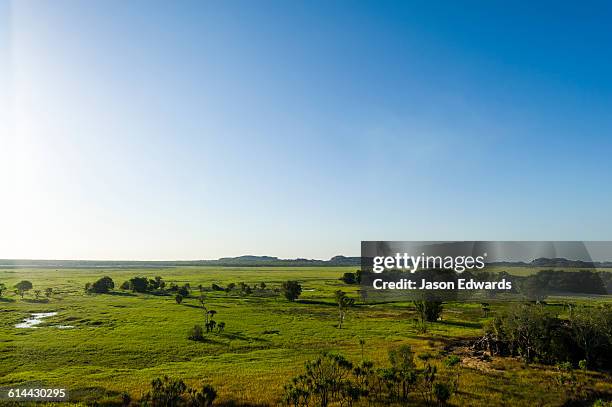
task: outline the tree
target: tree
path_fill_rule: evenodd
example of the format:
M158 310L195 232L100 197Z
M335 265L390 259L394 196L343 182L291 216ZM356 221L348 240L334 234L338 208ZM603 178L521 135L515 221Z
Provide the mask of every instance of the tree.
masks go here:
M261 282L259 285L259 287L262 291L263 290L266 288L266 284L265 282Z
M37 299L39 299L41 294L41 290L37 290L39 289L35 290L34 291L36 300Z
M49 298L53 295L53 288L49 287L45 289L45 295L48 299Z
M16 284L15 287L17 291L17 293L21 296L22 300L25 294L25 293L33 288L33 284L30 281L24 280Z
M176 294L175 299L175 300L177 304L181 304L183 300L183 296L179 294Z
M391 349L388 353L389 361L391 365L391 370L393 373L394 380L399 387L398 394L402 400L407 400L408 398L410 388L416 381L416 365L414 361L414 354L410 346L411 345L402 345L397 348Z
M341 278L342 281L347 284L353 284L357 283L356 277L355 273L347 272L343 274L343 275Z
M149 287L149 281L144 277L134 277L129 280L129 288L134 292L144 293L148 291Z
M438 320L442 312L443 308L442 302L436 301L421 300L419 301L414 301L414 304L422 322L434 322Z
M349 308L353 306L355 302L355 299L350 298L346 296L346 293L340 290L336 290L335 295L336 303L338 304L339 316L339 321L338 328L341 329L345 318Z
M107 293L114 288L114 283L113 281L110 277L106 276L101 278L92 284L89 288L89 292L97 293L102 294Z
M286 299L290 301L294 301L301 295L302 289L301 285L297 281L293 281L289 281L283 282L281 287L284 295Z
M580 307L570 313L570 325L574 339L579 348L584 352L585 367L589 367L595 358L593 355L598 348L602 349L603 353L608 345L612 343L612 338L604 331L609 328L609 321L607 321L606 314L603 309L587 307Z
M446 405L447 402L451 395L451 391L450 389L446 384L438 382L434 384L433 391L435 397L439 404L440 405Z
M162 289L165 285L165 283L160 276L158 276L153 279L149 279L148 284L148 289L151 290L155 290Z
M5 290L6 292L6 285L4 283L0 283L0 296L1 298L4 292Z
M190 290L188 284L185 284L177 289L177 293L184 297L186 297L190 295Z

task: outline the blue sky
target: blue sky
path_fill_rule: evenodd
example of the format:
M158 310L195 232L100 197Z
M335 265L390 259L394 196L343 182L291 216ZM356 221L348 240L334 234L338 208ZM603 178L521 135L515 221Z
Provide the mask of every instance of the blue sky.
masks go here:
M6 1L0 7L0 62L3 126L0 179L6 187L0 203L0 226L7 241L0 245L0 258L193 259L249 254L325 258L338 254L359 255L360 240L612 240L611 192L612 102L612 9L609 2L564 5L557 2L288 2L247 1L173 2L79 1Z

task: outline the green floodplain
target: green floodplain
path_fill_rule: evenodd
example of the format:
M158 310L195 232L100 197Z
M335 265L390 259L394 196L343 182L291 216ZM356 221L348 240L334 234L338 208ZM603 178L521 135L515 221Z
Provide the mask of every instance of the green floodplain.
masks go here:
M481 357L470 348L471 343L482 337L486 324L513 304L492 302L485 311L481 303L444 303L440 319L422 326L413 302L363 303L358 294L359 285L349 285L340 280L343 273L356 271L354 267L200 267L79 269L13 268L0 269L0 280L7 288L0 299L0 386L67 388L71 403L121 405L123 393L138 401L150 388L152 380L165 375L183 380L190 386L213 385L217 392L216 405L274 406L283 404L284 386L295 376L303 372L305 363L327 351L342 355L355 364L365 359L381 367L388 365L389 351L406 344L411 345L417 370L428 364L439 366L439 375L445 376L444 361L452 354L461 359L457 389L447 401L451 405L491 406L496 405L563 405L573 398L570 390L564 390L558 366L525 361L517 357ZM588 394L599 400L612 398L612 379L609 371L576 368L571 382ZM178 304L173 293L140 293L120 289L120 285L134 276L162 277L166 284L189 285L192 292ZM215 320L225 324L223 331L204 334L204 340L196 341L187 338L194 325L205 325L199 297L203 293L207 307L216 311ZM610 301L606 298L586 299L549 298L543 307L563 318L569 311L565 305L569 300L592 308ZM107 294L86 293L83 287L104 276L112 277L116 287ZM347 311L342 327L338 329L339 309L334 294L339 289L356 301ZM279 292L282 282L295 279L302 285L302 293L296 301L289 301ZM16 328L34 313L54 313L34 328ZM211 290L213 284L224 287L242 282L253 288L248 295L236 288L229 291ZM427 402L416 391L400 405L423 405ZM22 297L12 288L23 279L34 284ZM533 271L516 267L507 272L524 275Z

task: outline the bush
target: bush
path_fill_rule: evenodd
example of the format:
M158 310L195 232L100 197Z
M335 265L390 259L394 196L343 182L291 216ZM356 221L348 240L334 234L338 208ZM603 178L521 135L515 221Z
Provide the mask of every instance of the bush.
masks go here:
M435 397L439 404L444 405L445 405L451 395L451 392L449 388L446 384L437 382L439 383L434 383L433 392Z
M353 284L357 283L357 281L355 273L347 272L343 274L343 275L341 278L342 281L347 284Z
M30 281L24 280L16 284L15 286L17 293L21 296L22 300L25 294L25 293L33 288L33 284Z
M570 361L585 369L589 367L607 369L612 368L612 358L611 354L612 344L612 307L579 307L572 310L568 319L563 319L553 314L540 305L521 304L507 309L486 326L485 336L476 343L478 347L500 355L519 355L527 362L535 361L551 364Z
M182 296L185 297L189 296L190 294L189 286L186 284L177 289L177 293Z
M195 341L202 341L204 338L204 333L203 329L201 325L194 325L194 326L191 330L188 336L188 339Z
M102 294L107 293L114 288L114 284L113 280L109 277L105 276L96 281L92 284L90 286L88 291L93 293L97 293Z
M282 288L283 294L288 301L293 301L297 299L301 295L302 289L301 285L296 281L287 281L282 284Z
M148 291L149 289L149 282L147 278L143 277L134 277L129 280L129 287L131 291L135 292L144 293Z
M211 407L217 396L216 390L210 385L204 384L200 390L188 387L182 379L172 379L165 376L161 378L154 379L151 383L151 390L144 395L141 401L141 405L147 407ZM124 396L123 401L125 406L126 399Z
M210 407L213 403L217 396L216 390L210 384L205 384L200 391L193 389L189 389L190 401L190 406Z
M445 382L441 382L437 377L437 368L428 364L422 369L417 369L414 362L414 355L410 346L404 345L389 352L390 367L375 369L373 362L363 361L356 366L340 355L325 353L314 360L306 363L305 372L293 378L290 383L284 386L284 395L283 400L286 405L293 407L316 406L320 407L335 406L353 406L356 402L360 405L408 405L410 393L418 393L422 398L426 405L432 405L436 402L441 405L445 404L453 393L453 389Z
M183 397L188 389L186 385L181 379L171 379L166 376L162 379L158 378L153 380L151 383L151 390L145 394L142 400L144 406L150 406L158 407L166 406L179 406L184 404L184 400Z
M419 316L422 321L433 322L437 321L441 315L443 310L442 302L434 301L421 300L419 301L413 301Z
M175 297L175 300L177 304L181 304L183 300L183 296L179 294L178 293Z

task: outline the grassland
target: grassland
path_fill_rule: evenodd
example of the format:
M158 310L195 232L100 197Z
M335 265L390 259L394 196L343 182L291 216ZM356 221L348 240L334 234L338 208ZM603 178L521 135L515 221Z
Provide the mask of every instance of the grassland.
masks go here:
M339 352L356 362L363 357L359 339L365 340L364 357L381 365L386 363L388 350L401 344L410 344L416 352L437 355L462 341L482 335L482 325L504 304L494 305L488 317L484 316L479 304L445 304L442 321L430 324L426 333L419 333L414 323L415 311L410 303L359 304L349 312L343 329L336 328L337 310L333 298L334 290L342 289L357 298L357 286L349 286L338 280L342 273L356 268L253 268L186 267L157 269L0 269L0 281L11 287L20 280L27 279L38 289L54 288L51 299L35 299L30 291L23 300L11 292L0 300L0 386L32 385L40 383L48 387L68 387L73 402L118 401L120 392L128 391L135 399L147 390L151 379L165 375L183 378L188 384L211 383L218 389L220 402L253 405L277 405L281 399L283 385L302 370L304 363L324 350ZM465 356L459 390L450 401L455 405L562 405L566 399L565 391L555 386L554 368L538 365L526 365L512 358L497 359L484 363ZM204 320L196 298L187 298L179 306L172 296L139 294L118 290L105 295L85 294L83 285L105 275L111 276L117 285L133 276L161 276L169 283L211 286L212 282L224 286L231 282L264 283L275 288L288 279L301 281L304 291L298 302L289 302L280 296L244 296L215 291L207 293L207 303L218 312L216 319L226 323L225 332L209 336L203 343L187 340L187 332L195 324ZM595 372L579 372L581 382L602 394L612 394L612 381L609 375ZM58 312L37 329L18 329L13 326L33 312ZM56 329L51 325L72 325L73 329Z

